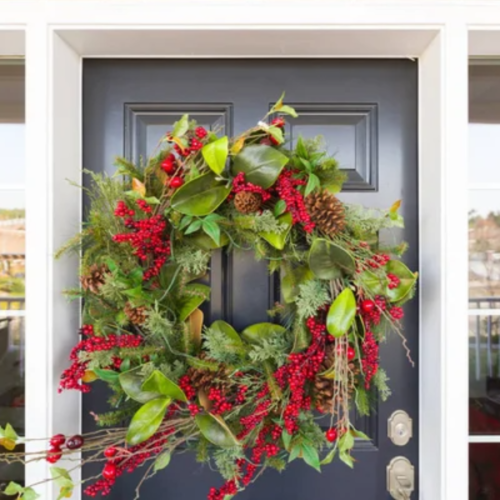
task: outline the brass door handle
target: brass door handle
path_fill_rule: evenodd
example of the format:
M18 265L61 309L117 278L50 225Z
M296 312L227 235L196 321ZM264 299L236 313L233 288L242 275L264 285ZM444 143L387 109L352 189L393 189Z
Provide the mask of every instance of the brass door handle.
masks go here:
M415 479L414 468L407 458L399 456L392 459L390 463L387 467L387 489L393 499L398 500L411 500L411 495L414 490Z

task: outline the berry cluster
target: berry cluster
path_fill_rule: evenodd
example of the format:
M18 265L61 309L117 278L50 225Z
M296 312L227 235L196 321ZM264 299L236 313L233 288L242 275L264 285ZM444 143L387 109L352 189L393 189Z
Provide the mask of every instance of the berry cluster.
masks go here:
M237 436L238 440L242 440L256 427L268 416L270 409L271 401L269 398L269 390L266 383L264 387L256 396L256 400L259 401L253 413L249 415L240 418L240 423L244 429Z
M275 187L277 193L280 198L285 201L287 209L292 214L292 224L296 224L299 223L303 225L304 229L307 233L311 233L315 226L306 208L303 194L296 187L306 185L306 181L302 179L293 178L294 171L287 169L282 171L277 180Z
M260 195L263 203L267 201L271 198L271 194L263 188L261 187L245 181L245 175L242 171L234 177L233 182L232 195L236 194L240 192L250 192L255 193Z
M380 323L382 312L386 310L386 300L380 296L376 296L374 301L367 299L368 300L363 300L359 306L359 310L363 318L365 326L369 328L374 325L378 325Z
M211 401L213 405L211 409L211 413L218 415L231 410L233 406L226 398L222 390L216 387L211 387L208 394L208 399Z
M62 449L65 445L68 450L76 450L81 448L84 443L84 438L80 435L76 435L71 437L66 440L66 437L62 434L56 434L51 438L49 443L50 445L49 449L47 452L46 459L49 463L53 464L60 460L62 456Z
M285 428L289 434L295 434L298 430L297 420L301 409L309 410L311 406L311 400L310 396L306 396L305 386L307 381L313 381L320 368L325 356L325 334L326 328L325 324L316 317L309 317L306 324L312 336L311 344L305 352L301 353L293 353L289 355L287 364L278 369L275 373L275 377L280 387L283 389L288 386L290 388L291 396L284 412L284 424Z
M167 232L167 223L164 217L160 215L155 215L143 219L135 220L130 217L125 218L124 223L129 232L117 234L113 236L113 241L120 243L128 243L134 248L133 255L137 256L142 262L147 262L149 266L143 275L143 279L146 281L158 275L170 254L170 243L169 236ZM145 200L136 201L143 212L150 213L151 209ZM124 217L123 201L119 201L115 213L119 217Z
M102 471L102 478L98 480L93 484L84 489L84 493L89 496L94 497L100 494L104 496L110 493L117 477L121 476L125 472L131 473L149 459L161 452L169 437L176 430L171 429L158 432L147 440L126 450L123 455L116 456L118 452L114 447L107 448L103 453L108 459Z
M173 138L170 133L167 133L166 136L168 142L174 142L174 149L180 156L185 157L200 150L204 145L201 141L206 137L208 133L206 129L200 126L195 129L194 132L190 131L187 132L186 135L188 141L188 145L181 145L178 141L178 139Z
M374 335L371 331L367 330L365 334L365 338L362 347L363 354L362 363L363 370L365 378L365 388L369 390L371 379L374 377L378 370L379 364L379 347L375 339Z
M196 391L192 385L191 381L188 375L183 375L179 380L179 386L185 394L188 400L193 400L196 395Z
M395 275L393 273L389 273L388 272L387 277L389 281L388 288L390 289L394 289L398 287L400 283L400 279Z
M393 306L389 311L389 313L393 319L397 321L398 320L402 319L404 316L404 312L402 308L401 307Z
M65 389L75 389L85 393L90 391L90 386L80 382L84 376L87 369L88 361L80 361L79 356L80 352L86 352L107 351L124 348L135 348L142 344L142 338L133 334L117 335L113 334L105 337L98 337L93 334L93 327L91 330L91 325L84 325L81 329L91 333L87 333L88 338L81 340L72 350L69 357L73 364L62 373L59 388L59 392ZM117 365L114 361L113 368Z

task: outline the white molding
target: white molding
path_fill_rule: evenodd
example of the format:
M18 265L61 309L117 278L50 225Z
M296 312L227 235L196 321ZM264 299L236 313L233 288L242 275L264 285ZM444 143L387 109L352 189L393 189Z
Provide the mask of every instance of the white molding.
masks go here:
M474 436L469 436L469 443L490 443L499 444L500 442L500 435L472 435Z

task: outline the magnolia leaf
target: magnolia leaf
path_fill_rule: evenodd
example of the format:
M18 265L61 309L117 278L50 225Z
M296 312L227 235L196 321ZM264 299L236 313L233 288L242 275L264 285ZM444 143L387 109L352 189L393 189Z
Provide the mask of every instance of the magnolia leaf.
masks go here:
M154 472L156 472L165 468L169 465L171 458L171 454L170 450L166 450L157 457L154 463Z
M224 448L238 446L239 442L222 418L219 416L214 415L207 413L209 414L200 414L196 415L195 420L202 434L208 441L217 446Z
M345 274L354 274L356 268L354 259L351 254L339 246L325 239L318 238L313 241L309 254L309 267L317 278L329 280L338 278Z
M228 155L228 138L229 137L225 136L215 141L208 143L203 147L201 151L204 159L207 164L212 171L218 175L222 173L225 167L226 162Z
M298 295L300 291L300 285L313 278L313 274L308 266L304 266L288 271L281 279L281 292L286 303L292 303Z
M142 390L142 386L144 382L144 377L141 375L142 369L141 365L131 370L119 374L119 381L122 388L127 395L133 400L144 404L158 397L159 395L155 393L147 392Z
M283 250L285 246L286 240L292 226L292 214L288 212L277 218L280 225L283 225L287 227L287 229L280 233L266 232L262 232L258 234L267 241L270 245L279 250Z
M319 472L321 472L320 461L317 449L311 445L307 444L302 444L302 457L305 462L310 466L315 469Z
M275 139L278 144L282 144L284 141L284 137L283 130L276 126L272 125L271 124L266 131Z
M171 204L172 208L185 215L202 216L208 215L218 208L227 197L231 190L224 182L217 180L213 173L209 173L194 179L184 185L175 192L171 199Z
M248 343L253 344L259 344L265 339L276 334L284 335L286 333L286 329L280 325L272 323L263 322L249 326L243 330L241 335Z
M126 435L126 440L128 444L134 446L145 441L155 434L162 422L166 412L167 408L171 402L171 399L167 397L161 397L152 400L142 406L133 416Z
M184 114L178 121L174 123L173 131L172 132L172 136L177 138L181 137L188 131L189 127L189 118L188 114Z
M336 447L330 451L320 463L320 465L325 465L330 464L333 460L335 456L337 449Z
M202 341L202 332L204 316L203 312L198 308L192 312L188 318L189 329L192 341L196 348L200 348Z
M113 370L95 368L94 371L95 375L100 379L104 381L109 383L113 383L118 382L119 378L119 373Z
M279 216L285 212L287 208L286 203L283 199L279 199L281 200L278 200L274 207L273 212L274 216L277 217Z
M205 233L200 232L186 239L187 242L192 243L202 249L208 251L220 248L226 245L230 242L229 238L226 233L221 233L220 238L219 244L215 243L213 239Z
M86 370L82 378L82 382L86 383L90 383L98 379L99 378L95 372L91 370Z
M217 246L220 246L220 239L221 233L219 225L215 222L211 221L204 220L206 221L203 221L202 228L205 233L214 241Z
M137 178L133 178L132 181L132 190L137 193L142 197L144 197L146 193L146 188L144 184L139 180Z
M241 137L235 141L231 148L231 152L233 155L237 155L243 148L246 138L247 137L243 136Z
M371 295L384 295L387 293L387 289L388 281L386 275L380 275L370 270L365 270L360 274L359 278L362 284L362 288L370 292Z
M354 321L356 314L356 299L353 291L349 288L345 288L335 299L328 312L327 319L327 329L330 334L335 337L341 337L350 329Z
M143 392L149 392L166 397L170 399L187 402L188 400L185 394L179 386L167 378L163 373L156 369L143 384L141 388Z
M232 326L228 323L222 320L216 320L211 324L210 329L219 331L224 334L227 339L228 343L235 345L244 345L240 336Z
M279 108L279 112L282 114L286 114L296 118L298 117L298 114L294 108L288 105L284 105Z
M178 315L180 321L185 321L206 299L206 298L210 293L210 287L199 283L195 283L186 286L184 290L184 294L180 301Z
M212 407L212 403L203 389L199 389L197 394L199 403L201 407L205 409L208 413Z
M251 145L243 149L234 159L231 169L234 176L241 172L245 173L245 180L266 189L272 186L278 177L282 169L288 161L288 157L276 149L272 147L264 145Z
M396 260L391 260L387 263L386 268L387 272L395 275L401 280L398 286L392 289L387 286L386 294L391 302L399 302L404 300L411 292L417 280L418 274L409 270L407 266L400 261Z

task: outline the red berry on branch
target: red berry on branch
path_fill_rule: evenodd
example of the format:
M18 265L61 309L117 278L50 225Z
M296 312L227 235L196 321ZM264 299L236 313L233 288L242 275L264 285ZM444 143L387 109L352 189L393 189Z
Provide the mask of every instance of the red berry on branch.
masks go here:
M107 448L106 448L104 452L104 456L107 458L111 458L115 457L117 453L117 449L115 447L111 446Z
M117 472L117 468L115 464L111 462L108 462L103 469L102 475L105 479L109 480L113 480L116 478Z
M368 313L372 312L374 310L375 306L374 302L371 300L365 300L361 302L361 308L363 312Z
M180 177L176 176L171 179L169 184L172 188L176 189L182 186L184 183L183 179Z
M334 442L337 438L337 430L333 428L332 428L325 432L326 439L330 442Z
M162 170L169 174L173 173L176 169L176 167L174 161L173 161L168 158L164 160L163 160L161 164L161 166Z
M276 117L271 121L271 125L273 125L277 127L282 128L284 127L286 122L285 121L283 117Z
M195 151L200 150L203 146L203 144L198 140L194 138L193 138L190 143L190 145L191 151Z
M50 444L51 446L56 448L60 448L65 444L66 440L65 436L62 434L55 434L50 440Z
M59 447L51 446L48 451L46 459L46 461L52 464L53 464L60 460L62 456L62 452L60 448Z
M270 142L274 145L279 145L280 143L280 141L273 136L272 135L270 136L269 137Z
M80 435L75 435L67 440L66 445L67 448L71 450L79 449L83 446L84 440L82 436Z
M202 139L207 136L208 133L207 130L203 127L200 126L195 129L195 135L200 139Z
M356 354L356 352L354 348L350 346L347 350L347 357L349 361L353 360L355 358Z

